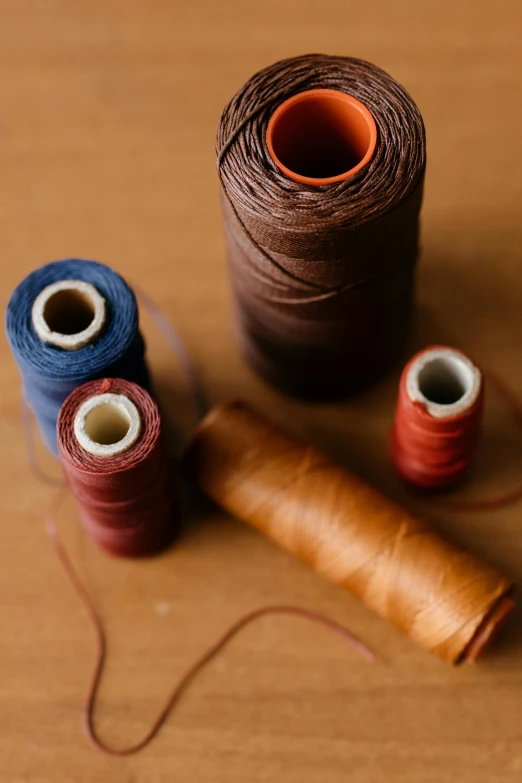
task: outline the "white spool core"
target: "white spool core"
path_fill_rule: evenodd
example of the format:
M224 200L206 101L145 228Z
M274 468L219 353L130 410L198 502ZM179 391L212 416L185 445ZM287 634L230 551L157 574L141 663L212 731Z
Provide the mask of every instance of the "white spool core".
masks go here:
M141 420L139 412L134 403L125 395L109 393L105 393L89 398L79 408L74 419L74 432L79 445L85 450L97 456L113 456L127 451L138 439L141 429Z
M463 354L451 348L436 348L422 353L411 365L406 380L406 391L411 400L421 402L429 414L435 418L445 418L459 415L471 407L476 401L480 392L482 382L481 371Z
M33 303L32 318L35 330L42 340L67 350L76 350L88 344L101 332L106 318L105 301L94 286L87 282L76 280L63 280L48 286L42 290Z

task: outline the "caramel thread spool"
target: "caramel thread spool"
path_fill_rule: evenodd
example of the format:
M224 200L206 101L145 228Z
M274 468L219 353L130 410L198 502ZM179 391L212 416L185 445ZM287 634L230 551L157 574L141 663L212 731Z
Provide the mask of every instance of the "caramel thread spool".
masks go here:
M472 661L484 650L514 606L511 594L514 584L495 569L446 541L422 521L336 464L315 448L303 445L242 403L232 402L217 407L200 423L186 456L186 465L189 473L210 497L227 511L255 527L329 579L345 588L419 644L448 662Z

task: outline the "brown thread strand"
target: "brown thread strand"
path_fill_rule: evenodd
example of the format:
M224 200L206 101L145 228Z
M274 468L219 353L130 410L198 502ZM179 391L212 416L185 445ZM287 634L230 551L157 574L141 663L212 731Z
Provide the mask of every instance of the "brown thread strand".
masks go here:
M328 459L324 454L297 441L242 403L229 403L213 409L199 426L186 458L187 469L197 483L213 500L232 514L255 527L327 578L352 592L367 605L425 648L451 663L468 659L468 649L478 654L477 638L487 642L495 627L498 606L503 619L511 605L512 582L495 569L449 543L419 519Z
M47 531L55 552L70 583L81 601L88 616L95 635L96 643L95 661L84 709L84 725L88 739L96 749L113 756L125 756L133 754L145 748L157 734L177 701L193 679L227 644L243 628L260 617L270 614L284 614L298 616L321 625L339 635L355 648L369 663L377 663L377 657L361 640L339 623L317 612L294 606L264 606L246 613L236 621L182 673L150 728L141 740L126 748L113 748L99 738L94 723L96 699L106 656L106 637L100 618L85 587L79 578L59 538L56 521L58 510L68 493L64 491L57 495L55 502L47 517Z
M368 384L396 360L402 351L408 324L418 243L418 215L421 203L425 161L425 137L421 115L407 92L382 70L361 60L323 55L308 55L278 62L255 75L238 92L224 110L218 130L217 146L218 168L223 192L222 205L240 343L249 363L275 385L298 396L333 397ZM319 87L345 91L363 103L373 115L379 133L374 158L349 180L321 187L299 184L281 173L269 155L265 139L267 124L276 107L292 95Z

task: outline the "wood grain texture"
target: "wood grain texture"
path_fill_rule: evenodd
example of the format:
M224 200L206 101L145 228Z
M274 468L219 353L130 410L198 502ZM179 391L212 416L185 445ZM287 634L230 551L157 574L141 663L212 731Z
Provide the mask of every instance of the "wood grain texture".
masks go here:
M176 324L202 371L212 402L242 395L298 435L329 451L356 471L519 579L522 575L521 506L493 514L458 515L406 496L396 485L384 445L393 412L398 372L364 397L348 403L314 407L285 399L255 379L240 360L229 325L229 302L214 156L214 135L221 107L255 70L284 56L317 50L367 58L386 69L410 90L424 115L428 133L428 164L416 327L411 349L430 342L454 342L505 377L522 396L520 341L522 293L521 163L522 11L518 2L475 0L424 2L269 0L263 3L96 0L89 2L7 0L0 5L0 289L3 306L21 276L41 263L73 255L105 261L148 290ZM99 554L82 533L71 501L60 520L69 548L102 612L109 635L109 662L99 704L99 727L107 741L128 744L142 735L175 675L240 612L267 602L297 603L332 614L382 653L386 663L372 668L337 639L298 620L267 618L245 631L187 692L157 740L140 755L119 760L98 755L84 742L81 712L94 647L89 627L50 550L44 532L43 513L53 493L29 476L20 426L18 373L3 338L0 347L0 489L2 497L0 567L0 779L9 783L149 783L282 780L286 783L440 783L444 781L516 783L522 775L522 610L488 659L475 667L453 669L429 656L340 590L328 584L253 531L206 505L197 509L189 533L167 555L147 563L118 562ZM522 440L502 406L492 397L488 405L486 435L472 493L489 493L520 479ZM194 422L181 372L146 316L143 320L155 380L179 444L187 437Z

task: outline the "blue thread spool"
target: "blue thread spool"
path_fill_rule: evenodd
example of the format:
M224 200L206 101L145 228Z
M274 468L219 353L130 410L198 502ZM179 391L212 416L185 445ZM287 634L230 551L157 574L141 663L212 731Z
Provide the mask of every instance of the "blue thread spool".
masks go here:
M149 375L145 360L145 344L139 331L138 310L134 293L125 281L111 268L93 261L70 259L48 264L29 274L14 291L8 304L6 315L6 330L8 339L22 376L24 396L35 415L44 440L51 451L57 456L56 423L61 404L73 390L87 381L102 377L120 377L149 388Z

